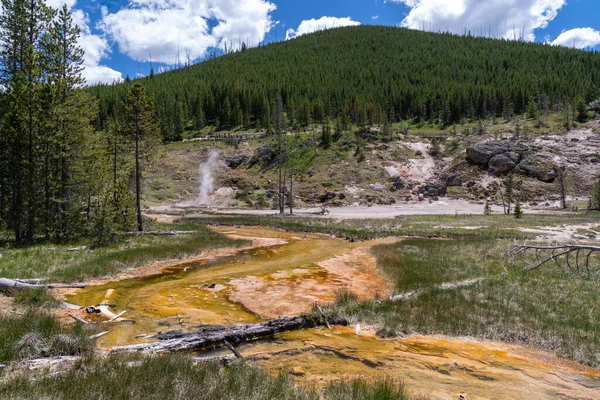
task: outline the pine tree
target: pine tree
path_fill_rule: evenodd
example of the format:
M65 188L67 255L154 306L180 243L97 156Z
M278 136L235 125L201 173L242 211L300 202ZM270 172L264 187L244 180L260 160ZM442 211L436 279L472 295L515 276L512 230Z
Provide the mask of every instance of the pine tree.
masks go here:
M45 76L44 59L42 52L42 40L54 12L40 0L2 0L2 14L0 18L0 36L2 40L2 49L0 53L0 83L4 88L6 113L4 117L3 131L10 150L7 150L8 162L8 179L7 184L11 193L9 208L9 223L14 231L17 243L25 239L32 243L37 230L42 202L39 187L41 141L40 108Z
M76 93L76 89L86 82L82 76L84 52L78 43L80 29L74 23L68 7L64 4L53 21L44 41L44 50L48 72L48 81L53 96L51 116L51 123L53 127L52 142L52 152L46 151L46 157L52 157L49 163L52 177L45 178L52 181L52 188L46 189L47 206L46 212L48 216L46 229L53 231L56 239L61 239L73 233L71 227L79 212L77 205L80 201L73 189L74 170L80 148L91 128L89 123L95 118L98 109L97 102L91 99L88 94Z
M329 149L331 145L332 140L331 129L329 122L330 121L326 121L326 122L322 127L322 132L321 143L323 148L325 149Z
M133 140L135 147L134 151L135 161L135 188L138 230L143 232L143 223L141 203L141 192L142 166L143 159L148 159L152 156L157 144L159 140L159 129L155 113L153 101L146 93L145 89L141 83L135 82L125 97L124 106L124 132Z
M582 97L580 97L577 101L576 105L577 115L577 120L582 123L587 122L589 118L588 109L588 105L587 105Z
M174 114L174 130L173 135L171 139L173 141L181 141L183 137L183 133L185 132L185 118L184 114L183 105L181 101L177 101L175 105Z
M524 213L521 207L520 202L518 199L515 205L514 212L514 214L515 218L520 219L523 217Z
M600 210L600 176L593 188L590 200L590 203L588 208L591 210Z
M197 109L195 119L195 129L198 130L202 130L205 126L206 124L205 119L205 115L203 107L202 100L198 101Z
M484 209L484 215L488 216L491 215L492 215L492 209L489 201L486 201Z
M528 118L532 119L537 117L538 115L538 107L533 97L530 97L528 104L527 110Z

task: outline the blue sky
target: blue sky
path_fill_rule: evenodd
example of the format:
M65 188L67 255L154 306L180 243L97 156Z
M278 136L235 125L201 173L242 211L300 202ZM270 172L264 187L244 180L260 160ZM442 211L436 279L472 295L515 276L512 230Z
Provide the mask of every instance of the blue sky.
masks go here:
M253 46L258 43L289 39L315 30L349 25L372 24L461 33L468 31L476 35L513 38L588 49L600 49L600 2L596 0L352 0L338 1L316 0L293 1L289 0L107 0L45 0L54 8L66 2L82 30L81 44L86 53L85 74L88 83L110 82L124 78L148 75L151 64L157 72L172 68L187 61L199 62L215 49L238 48L240 43L246 42Z

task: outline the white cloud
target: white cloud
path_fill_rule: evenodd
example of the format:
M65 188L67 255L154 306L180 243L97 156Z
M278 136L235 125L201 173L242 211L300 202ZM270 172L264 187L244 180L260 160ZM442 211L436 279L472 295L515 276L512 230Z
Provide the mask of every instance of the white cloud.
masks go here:
M98 26L118 43L121 52L138 61L155 61L172 65L177 63L179 54L179 62L184 63L187 57L194 60L204 56L209 47L226 46L236 48L243 42L252 46L261 42L274 25L271 14L277 7L267 0L130 0L129 6L114 13L104 15Z
M296 30L290 29L286 31L286 40L287 40L306 34L321 30L339 27L360 25L360 22L354 21L349 17L341 18L324 16L319 19L311 19L302 21Z
M589 28L578 28L562 32L552 43L554 45L572 47L581 49L595 47L600 44L600 31L587 27Z
M122 74L115 70L100 64L102 60L108 57L110 53L110 47L105 37L92 34L89 26L90 22L88 15L81 10L74 8L76 4L77 0L46 0L46 5L59 10L65 3L71 12L74 23L80 27L81 33L79 40L79 44L85 53L84 57L82 74L88 85L99 83L110 83L122 80ZM0 15L2 12L2 8L0 8Z
M409 7L410 11L400 25L412 29L421 29L437 31L447 31L460 34L470 31L473 35L498 37L509 39L520 38L530 41L535 40L534 30L546 27L556 16L558 11L566 4L566 0L389 0L395 3L402 3Z
M379 19L379 15L376 15L371 17L372 20L375 20Z
M110 52L110 46L105 38L98 35L92 34L89 26L90 22L88 15L81 10L72 10L73 21L81 28L81 34L79 38L79 44L84 51L84 57L82 74L86 81L87 86L99 83L110 83L122 80L122 73L104 65L101 65L101 61L109 56Z

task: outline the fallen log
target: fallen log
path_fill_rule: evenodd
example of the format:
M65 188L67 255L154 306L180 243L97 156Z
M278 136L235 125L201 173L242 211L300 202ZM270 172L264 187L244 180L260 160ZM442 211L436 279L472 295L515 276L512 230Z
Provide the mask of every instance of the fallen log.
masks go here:
M445 283L434 286L434 288L442 291L453 290L459 288L467 287L472 286L484 281L484 278L477 278L468 280L455 282ZM421 290L416 290L399 294L395 294L390 297L390 301L404 301L420 297L422 295L428 291L425 289L419 289Z
M50 284L28 283L24 281L20 280L15 280L4 278L0 278L0 292L7 292L23 290L42 289L74 288L85 288L89 286L86 284L82 284L78 283L74 284L56 284L52 283Z
M236 358L243 359L242 355L234 348L232 344L230 344L227 340L223 340L224 343L234 355Z
M27 370L33 370L50 369L61 366L65 367L69 367L73 365L82 358L79 356L58 356L56 357L52 357L37 359L25 360L17 363L17 366Z
M195 231L144 231L140 232L136 231L132 232L124 232L118 234L121 236L142 236L146 235L157 236L174 236L183 235L196 234L199 232L194 230Z
M70 252L86 250L87 248L87 246L79 246L77 247L69 248L66 250Z
M192 358L192 360L195 364L213 362L218 361L227 364L234 360L237 357L233 355L225 355L221 356L201 357L196 357Z
M94 335L89 336L89 339L97 339L113 331L114 329L112 330L104 331Z
M296 316L276 319L261 323L230 327L226 327L217 329L193 333L181 333L168 335L164 340L160 340L162 336L158 335L159 342L114 347L111 352L123 352L142 351L146 353L154 353L167 351L188 350L195 350L225 345L225 341L232 343L239 343L245 341L250 341L272 336L279 333L321 326L325 324L322 320L303 316ZM347 321L335 321L339 325L346 325Z
M89 324L88 323L88 321L84 320L84 319L77 316L73 314L69 313L68 312L68 316L69 316L76 321L81 323L85 325Z
M95 314L99 314L109 319L102 323L123 322L128 322L133 323L135 321L123 318L122 319L122 315L126 313L126 310L116 314L112 312L107 304L100 304L102 305L84 307L85 311L89 314L93 315Z
M20 278L16 280L23 283L36 284L40 284L43 282L49 281L48 280L47 278L33 279L22 279Z

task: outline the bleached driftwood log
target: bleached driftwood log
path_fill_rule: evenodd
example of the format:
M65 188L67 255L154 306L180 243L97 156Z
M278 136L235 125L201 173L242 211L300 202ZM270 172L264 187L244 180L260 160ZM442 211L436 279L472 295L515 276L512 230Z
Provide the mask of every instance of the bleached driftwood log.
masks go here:
M226 341L232 343L239 343L245 341L249 341L272 336L278 333L308 328L312 328L324 325L323 321L302 316L296 316L277 319L261 323L230 327L226 327L207 331L192 333L182 333L163 335L158 335L160 342L122 346L113 347L113 352L142 351L148 353L183 350L194 350L224 345ZM338 320L332 323L337 322L338 325L346 325L345 321Z
M478 278L462 281L445 283L434 286L435 289L442 290L451 290L459 288L472 286L484 281L484 278ZM425 293L426 293L426 289L422 289L420 290L416 290L399 294L395 294L390 297L390 301L403 301L412 299L420 296Z
M199 232L194 230L195 231L146 231L138 232L140 231L118 233L121 236L141 236L145 235L158 236L174 236L183 235L196 234Z
M0 292L7 292L23 290L27 290L45 288L45 289L68 288L85 288L89 285L80 283L72 284L53 284L29 283L25 280L21 280L17 279L15 280L4 278L0 278Z

